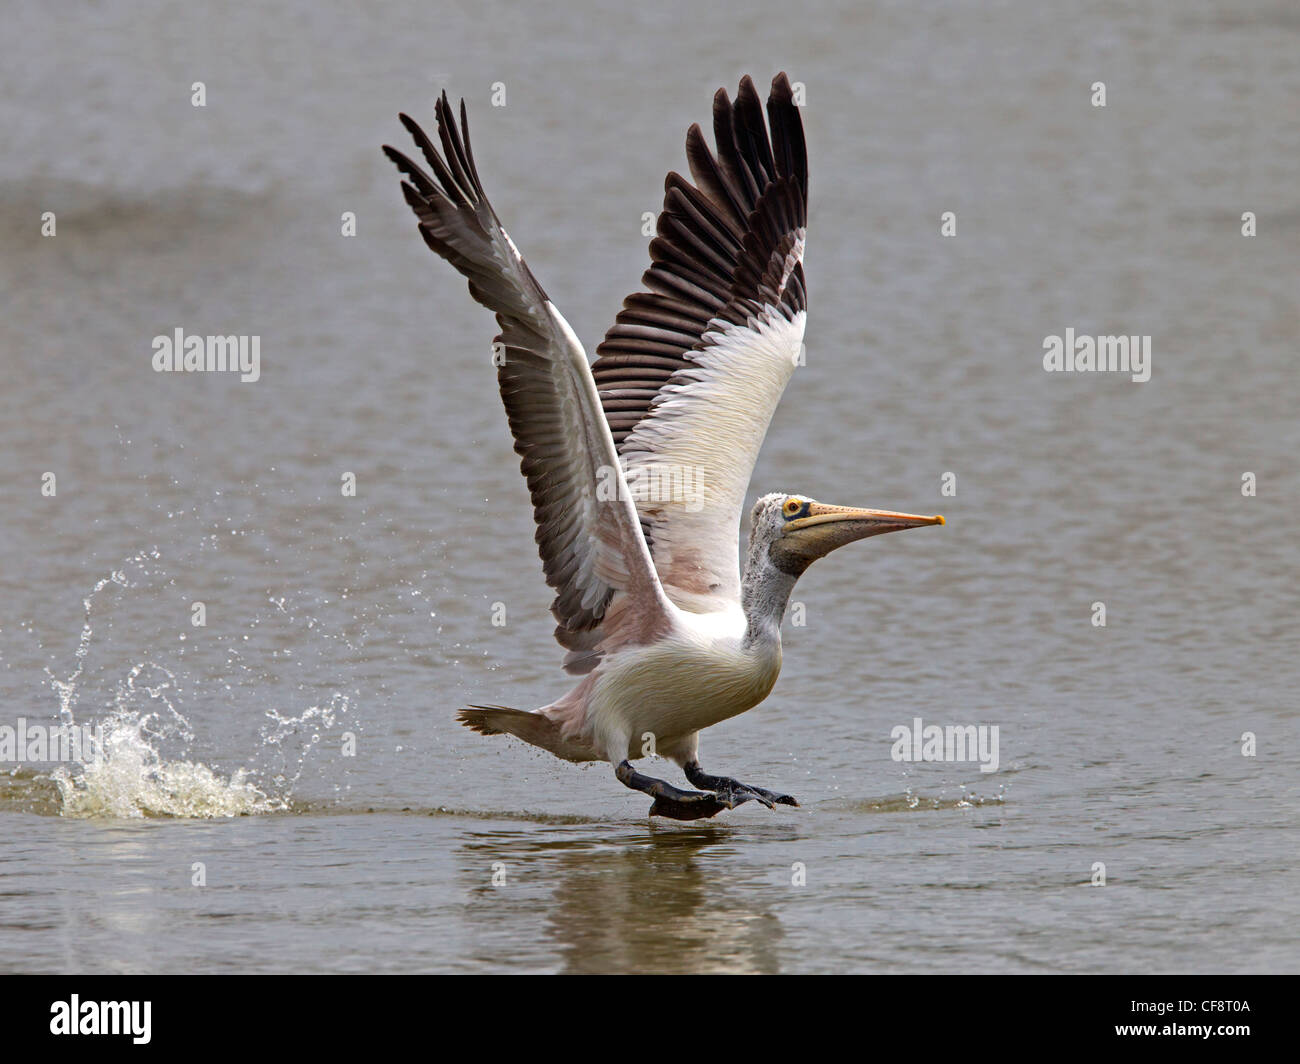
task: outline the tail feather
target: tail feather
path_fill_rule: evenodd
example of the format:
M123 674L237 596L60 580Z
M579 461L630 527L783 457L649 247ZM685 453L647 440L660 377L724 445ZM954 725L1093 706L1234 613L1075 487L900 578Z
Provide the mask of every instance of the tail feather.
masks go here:
M589 747L563 738L559 725L539 711L526 711L500 706L479 706L475 705L460 710L457 715L458 721L477 733L484 735L510 734L569 761L583 761L599 759Z

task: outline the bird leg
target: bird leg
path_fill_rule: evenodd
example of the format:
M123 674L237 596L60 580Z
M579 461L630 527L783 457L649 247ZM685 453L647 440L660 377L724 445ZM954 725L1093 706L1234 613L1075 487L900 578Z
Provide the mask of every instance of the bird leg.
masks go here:
M733 807L714 794L682 790L664 781L643 775L635 771L629 761L625 760L616 766L616 777L627 787L638 790L650 795L655 799L649 812L650 816L658 815L678 820L693 820L713 817L723 809Z
M751 799L757 800L769 808L773 808L775 803L798 807L798 801L790 795L780 794L755 786L747 785L728 777L713 776L704 772L698 761L691 760L684 765L684 771L688 780L694 785L714 792L719 800L730 809Z

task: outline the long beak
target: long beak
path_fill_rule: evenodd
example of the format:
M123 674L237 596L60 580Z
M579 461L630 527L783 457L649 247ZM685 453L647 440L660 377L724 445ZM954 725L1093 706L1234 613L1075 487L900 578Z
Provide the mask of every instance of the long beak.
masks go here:
M783 540L789 553L799 557L805 565L843 545L867 537L909 528L946 524L943 515L920 515L881 510L844 507L811 502L807 515L785 523Z
M891 511L835 506L815 502L810 504L807 516L788 522L786 526L790 531L822 524L846 521L857 521L873 526L880 526L879 531L883 532L930 525L942 525L946 523L942 515L925 516Z

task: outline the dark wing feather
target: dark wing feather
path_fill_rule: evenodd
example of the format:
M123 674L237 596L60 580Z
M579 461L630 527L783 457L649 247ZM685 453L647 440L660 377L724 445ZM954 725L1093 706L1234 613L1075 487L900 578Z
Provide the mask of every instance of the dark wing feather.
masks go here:
M598 350L593 372L608 423L628 473L668 462L695 461L702 469L709 465L705 513L693 513L682 499L637 498L637 507L658 572L670 599L687 609L710 610L738 594L737 528L752 463L784 383L780 370L759 355L801 339L806 300L802 256L807 217L807 159L801 117L787 76L775 77L765 111L750 78L743 78L734 104L723 89L714 96L714 154L697 124L687 132L686 152L693 183L675 172L666 177L664 204L650 248L652 264L641 280L647 290L629 296ZM720 417L744 422L727 437L710 438L709 408ZM717 454L731 449L737 469L718 470ZM735 396L747 383L735 376L754 378L749 399ZM722 404L748 401L747 410L721 409ZM741 330L753 330L748 346Z
M435 107L441 152L412 118L400 116L432 172L432 176L404 153L385 145L384 152L407 178L401 187L427 245L466 277L472 297L496 313L505 358L497 370L500 390L532 500L537 527L536 537L547 581L557 594L551 609L558 623L557 639L572 650L589 650L594 634L619 642L644 641L663 625L668 606L651 563L582 347L525 263L486 199L473 157L463 100L459 129L444 93ZM620 619L617 632L611 632L607 617L613 611ZM600 483L613 489L601 496ZM619 609L619 595L629 606Z

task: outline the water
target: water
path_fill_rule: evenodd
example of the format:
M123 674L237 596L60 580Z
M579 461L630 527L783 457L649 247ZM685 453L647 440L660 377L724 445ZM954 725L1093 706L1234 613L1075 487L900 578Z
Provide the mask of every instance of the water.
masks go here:
M0 772L0 968L27 971L1293 971L1300 967L1297 858L1296 417L1299 23L1282 4L905 5L747 5L733 12L674 1L620 15L587 3L528 13L497 4L373 14L307 3L219 16L147 5L49 15L18 5L0 83L3 389L0 393L0 720L104 725L107 755L87 768L26 764ZM469 701L535 707L564 690L526 500L487 361L492 322L418 240L378 144L403 143L397 109L429 118L434 87L469 96L478 164L495 203L538 276L591 347L646 264L640 225L716 86L783 68L807 84L812 187L808 356L777 416L753 484L839 502L947 514L948 527L854 544L814 567L795 590L808 624L786 628L786 668L767 703L703 736L706 766L798 795L800 810L744 807L705 824L654 823L605 766L578 767L455 726L452 712ZM261 381L152 373L150 339L176 329L261 335ZM1153 335L1152 380L1043 373L1042 340L1065 330ZM913 720L1000 726L1000 767L892 761L889 732ZM937 236L942 210L958 213L958 237ZM1241 211L1258 212L1259 236L1239 235ZM1089 106L1093 81L1107 81L1108 107ZM57 213L57 238L39 236L41 212ZM339 236L342 212L357 212L357 237ZM487 104L495 81L506 82L507 107Z

